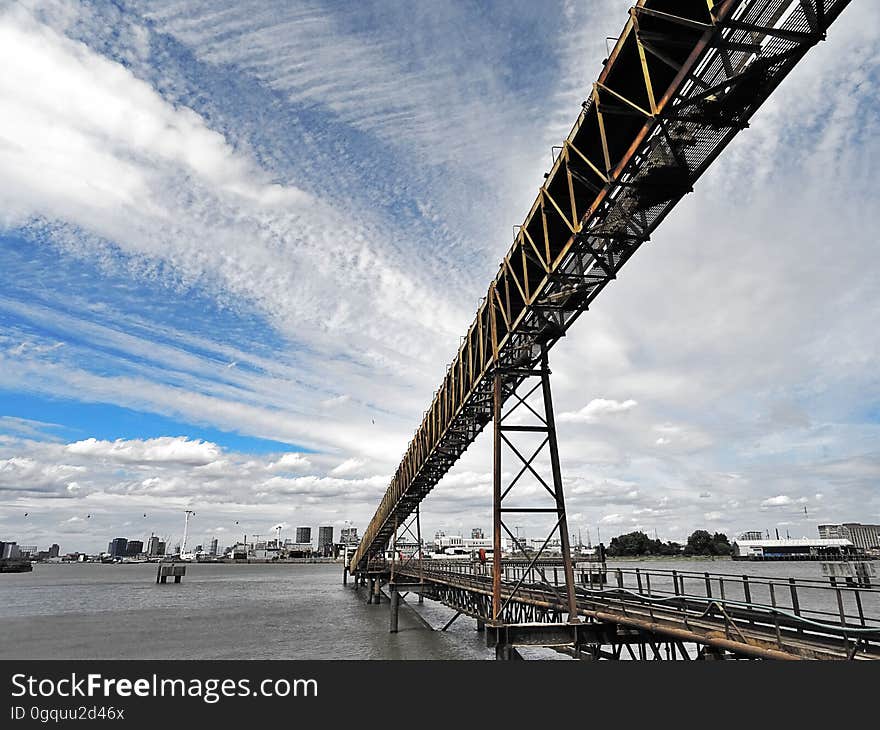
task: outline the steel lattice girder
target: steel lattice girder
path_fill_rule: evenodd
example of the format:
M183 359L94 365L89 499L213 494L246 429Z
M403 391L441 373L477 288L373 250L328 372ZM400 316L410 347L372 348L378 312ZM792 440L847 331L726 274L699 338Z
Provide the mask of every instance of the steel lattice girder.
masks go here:
M806 52L817 43L851 0L639 0L581 111L522 225L400 464L350 563L354 570L387 544L396 520L401 523L453 465L492 418L492 376L496 367L503 367L505 400L534 365L542 342L551 348L687 192Z

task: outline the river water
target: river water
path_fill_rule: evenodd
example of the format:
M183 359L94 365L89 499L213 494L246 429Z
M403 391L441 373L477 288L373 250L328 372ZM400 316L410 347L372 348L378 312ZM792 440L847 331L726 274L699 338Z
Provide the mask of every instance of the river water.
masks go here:
M416 606L416 596L409 596L400 613L399 634L389 634L389 604L365 605L365 591L342 586L341 564L329 564L189 564L182 584L155 584L156 565L36 564L32 573L0 575L0 658L109 659L486 659L494 657L472 619L462 616L445 632L427 630L423 620L439 630L454 613L431 600ZM609 569L638 567L644 570L669 570L820 579L819 563L747 563L727 561L650 561L638 562L611 561Z
M156 564L36 564L32 573L0 574L0 658L75 659L480 659L492 656L471 621L460 620L447 633L427 630L410 609L400 610L398 634L389 634L389 604L365 605L366 591L342 586L342 564L189 564L182 584L155 584ZM452 615L446 608L427 606L427 615L434 621Z

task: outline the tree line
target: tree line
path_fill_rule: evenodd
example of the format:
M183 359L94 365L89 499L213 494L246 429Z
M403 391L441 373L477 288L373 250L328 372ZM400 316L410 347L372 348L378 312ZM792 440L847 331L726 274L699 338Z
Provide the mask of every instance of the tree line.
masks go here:
M650 539L644 532L636 531L613 537L606 551L608 556L669 556L676 555L697 556L721 556L730 555L732 548L728 538L725 534L716 532L714 535L705 530L695 530L688 538L687 543L683 546L679 543L671 541L665 542L655 539Z

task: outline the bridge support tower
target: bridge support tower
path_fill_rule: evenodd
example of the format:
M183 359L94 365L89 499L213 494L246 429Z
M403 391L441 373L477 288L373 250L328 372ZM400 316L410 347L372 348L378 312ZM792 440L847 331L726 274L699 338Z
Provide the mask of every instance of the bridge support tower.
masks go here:
M551 391L547 346L544 342L536 354L532 348L514 365L497 364L493 381L492 418L494 425L493 456L493 560L492 625L497 628L514 621L510 611L512 601L528 580L552 589L568 612L568 623L579 623L574 573ZM505 537L528 562L514 588L503 590L505 576L502 561L502 544ZM544 527L552 525L538 548L533 550L519 535L519 528L515 525L516 535L511 529L510 517L520 516L531 522L544 516ZM540 561L557 535L563 566L561 579L555 568L552 581L548 579ZM507 473L516 473L505 485L505 454L512 461ZM496 657L510 658L505 645L497 645ZM527 483L537 487L536 494L521 488ZM505 402L512 404L505 410Z

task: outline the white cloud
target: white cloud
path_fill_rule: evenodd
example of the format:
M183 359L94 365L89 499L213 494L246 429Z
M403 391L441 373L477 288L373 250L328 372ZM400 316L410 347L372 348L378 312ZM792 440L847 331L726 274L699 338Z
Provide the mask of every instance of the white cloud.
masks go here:
M347 475L358 472L365 466L366 462L362 459L354 458L350 458L339 464L331 470L330 474L337 475Z
M627 412L634 408L638 405L636 401L631 399L620 401L609 399L600 398L591 400L586 406L577 411L561 413L558 418L561 422L588 423L596 422L605 416Z
M24 456L14 456L7 459L0 460L0 490L8 492L55 492L67 490L72 478L85 471L84 467L71 464L54 462L42 463L35 459Z
M194 466L202 466L210 464L219 458L221 451L216 444L199 440L191 440L186 437L161 437L147 440L127 440L119 439L111 442L92 438L70 444L65 449L71 454L115 461L125 463L144 463L169 462Z
M762 507L784 506L792 504L794 501L789 495L778 495L773 497L766 499L761 502Z
M310 461L306 456L301 453L285 453L276 461L271 463L267 468L274 471L299 471L308 469L312 466Z

